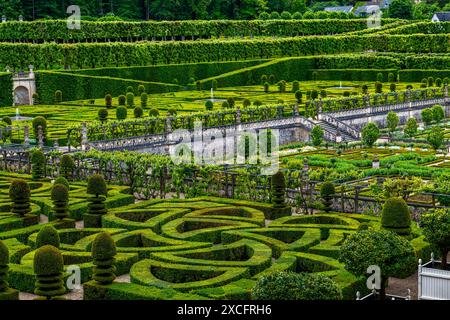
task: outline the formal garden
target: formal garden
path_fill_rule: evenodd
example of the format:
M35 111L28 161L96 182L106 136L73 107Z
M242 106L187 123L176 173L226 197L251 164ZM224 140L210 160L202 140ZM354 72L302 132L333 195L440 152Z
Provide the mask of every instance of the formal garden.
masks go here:
M367 25L372 16L324 10L325 2L256 1L251 8L204 9L190 13L174 5L164 12L157 0L142 8L146 18L122 2L87 4L79 28L70 28L54 0L47 5L0 4L0 101L0 300L449 300L450 294L448 254L450 250L450 99L448 93L450 73L449 36L450 22L430 22L435 12L449 9L439 4L414 4L404 0L393 0L375 27ZM209 154L194 144L199 131L201 140L219 141L230 136L235 144L222 150L236 152L229 158L217 148ZM364 5L343 1L326 3L331 7L339 5ZM189 139L184 149L177 149L180 140ZM102 14L111 8L120 14Z

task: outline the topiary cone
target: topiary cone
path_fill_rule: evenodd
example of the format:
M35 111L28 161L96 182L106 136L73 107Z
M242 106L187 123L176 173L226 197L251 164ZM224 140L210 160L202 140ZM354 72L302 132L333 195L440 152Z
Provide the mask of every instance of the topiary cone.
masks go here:
M56 248L60 248L60 238L58 232L54 227L50 225L45 225L39 232L36 239L36 248L38 248L42 247L46 245L50 245Z
M26 181L21 179L17 179L12 182L9 189L9 196L12 202L11 208L11 212L18 215L18 216L23 217L31 212L30 199L31 193L29 185Z
M64 263L63 258L58 249L50 245L46 245L36 250L34 258L34 272L36 276L36 280L34 294L50 299L63 295L66 291L63 280Z
M19 300L19 291L11 288L9 288L8 279L8 274L9 266L8 268L9 260L9 253L8 249L4 243L0 239L0 300Z
M385 203L383 207L382 214L381 224L384 229L389 230L395 232L400 235L409 235L411 232L411 216L410 211L406 202L401 198L389 198Z
M104 232L98 235L95 239L92 246L92 253L93 263L95 266L93 269L93 280L94 280L104 285L110 284L114 281L116 277L115 273L116 269L115 264L116 247L114 241L108 233Z
M51 194L51 198L53 202L53 207L54 215L57 219L61 220L67 218L69 215L69 209L68 205L69 199L69 191L65 185L61 184L54 184L52 188Z

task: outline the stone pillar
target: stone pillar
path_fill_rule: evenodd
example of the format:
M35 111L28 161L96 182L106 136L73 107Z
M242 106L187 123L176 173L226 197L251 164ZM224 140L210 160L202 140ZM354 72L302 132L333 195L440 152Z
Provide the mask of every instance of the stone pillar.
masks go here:
M29 126L24 126L24 143L25 145L29 145Z
M44 144L44 139L42 126L38 126L38 135L37 139L38 145L39 148L43 148Z
M242 124L241 123L241 111L239 105L236 110L236 125Z
M82 123L81 136L81 150L83 151L87 151L87 145L88 141L87 134L87 126L85 122Z

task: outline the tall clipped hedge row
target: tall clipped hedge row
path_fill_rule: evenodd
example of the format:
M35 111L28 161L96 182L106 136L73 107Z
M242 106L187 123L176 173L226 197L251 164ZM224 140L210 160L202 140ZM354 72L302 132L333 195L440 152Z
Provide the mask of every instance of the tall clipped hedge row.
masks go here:
M165 42L115 43L89 43L67 44L46 43L42 44L4 43L0 45L0 69L8 65L15 68L23 68L31 63L39 69L47 69L59 67L84 68L93 68L113 66L127 66L147 64L159 64L216 61L228 61L258 59L305 55L330 54L352 52L360 52L371 50L386 52L392 51L399 52L422 53L448 53L450 34L437 34L435 35L381 35L355 36L321 36L299 37L278 39L271 38L220 40Z
M13 99L12 92L13 84L12 77L11 73L0 73L0 107L3 106L11 106L13 103Z
M138 39L150 39L154 37L180 37L236 36L248 35L261 36L324 35L341 33L362 30L367 28L367 22L363 19L321 19L317 20L255 20L251 21L241 20L188 21L138 22L124 22L120 21L108 22L81 21L81 30L67 30L67 20L23 22L12 21L0 25L0 41L18 40L23 42L36 40L45 41L71 41L94 40L107 41L105 40L126 41ZM396 20L390 19L383 19L383 24L390 23Z
M234 70L253 66L264 62L260 60L254 60L252 61L239 61L208 63L197 63L170 65L144 66L132 67L104 68L78 70L72 72L75 74L112 77L145 81L168 83L173 83L176 79L180 85L185 85L194 80L203 79L229 72Z
M406 82L421 82L423 78L433 77L434 79L439 78L443 79L446 78L450 78L450 69L445 70L425 69L423 70L412 69L408 70L401 70L399 71L400 79L401 81Z
M155 93L178 91L181 87L177 85L151 82L144 82L117 78L93 76L79 75L60 72L43 71L41 72L36 72L37 86L37 91L40 97L41 103L54 104L54 92L60 89L63 93L63 101L69 101L86 99L87 97L92 98L103 98L107 94L117 96L126 92L127 87L131 86L137 89L140 84L144 85L147 93Z

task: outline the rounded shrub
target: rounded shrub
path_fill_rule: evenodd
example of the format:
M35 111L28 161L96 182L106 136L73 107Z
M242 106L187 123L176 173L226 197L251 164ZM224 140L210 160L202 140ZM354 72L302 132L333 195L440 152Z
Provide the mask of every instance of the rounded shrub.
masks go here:
M61 176L57 178L56 178L53 184L55 185L57 184L61 184L65 186L66 186L67 189L70 190L70 185L68 181L65 177Z
M295 12L294 14L293 12L292 19L297 20L301 20L303 17L301 13L299 12Z
M277 20L281 18L279 13L275 11L274 11L270 13L270 19L273 20Z
M126 92L127 93L134 93L134 88L132 86L128 86Z
M99 196L102 195L106 196L107 194L107 186L105 181L102 175L96 174L94 174L88 178L87 187L87 193L91 195Z
M395 83L391 83L390 86L390 90L391 92L395 92L396 90L396 84Z
M32 99L33 105L39 105L40 101L40 98L38 93L34 93L32 96Z
M126 102L126 98L125 95L120 95L118 98L118 102L119 106L125 106Z
M12 119L10 117L6 116L2 118L2 121L9 126L13 125L12 124Z
M338 286L329 278L320 274L299 273L289 272L277 272L260 278L252 290L252 299L257 300L342 300L342 293Z
M209 100L208 101L207 100L205 104L205 108L208 112L209 111L213 110L213 102Z
M67 179L71 179L73 176L73 172L75 168L75 163L72 156L69 154L65 154L61 157L60 162L60 175Z
M50 225L46 225L39 231L37 236L36 239L36 248L40 248L47 245L50 245L56 248L60 248L60 238L58 232L54 227Z
M292 87L292 92L295 93L300 90L300 86L299 81L295 80L294 82L293 80Z
M251 106L251 101L248 99L244 99L243 102L243 107L245 108L249 108L247 107Z
M400 235L409 235L411 232L411 215L408 206L404 200L400 198L389 198L385 203L382 210L382 215L381 224L384 229L392 231Z
M222 107L223 109L227 109L231 107L230 106L228 102L229 101L223 101L222 103Z
M62 102L62 91L58 90L56 90L54 96L55 103L58 104Z
M143 116L144 111L143 111L142 107L141 107L137 106L139 107L134 108L134 117L137 118L142 118Z
M6 245L0 240L0 293L5 292L9 289L8 279L9 261L9 251Z
M31 213L30 199L31 193L29 185L26 181L21 179L17 179L12 182L9 189L9 196L12 202L11 208L11 212L18 215L23 217L25 215Z
M442 79L438 77L438 78L435 79L435 83L436 87L442 87Z
M138 92L142 97L142 94L146 92L146 90L145 86L141 84L141 85L138 86Z
M321 187L320 192L321 197L325 212L329 212L332 210L333 198L333 197L336 193L334 184L331 182L324 182Z
M133 93L132 92L128 92L126 96L126 103L128 107L133 107L135 103L134 104L134 99L135 97Z
M383 86L381 82L379 81L377 81L375 85L375 92L378 93L382 93L382 90Z
M39 127L41 127L44 140L45 142L47 131L47 121L44 117L40 116L38 116L34 118L32 122L33 132L36 140L38 139L39 129Z
M259 15L259 19L262 20L266 20L270 19L270 17L269 13L265 12L263 12Z
M112 106L112 98L111 94L107 94L106 96L105 94L105 105L107 108L111 108Z
M46 245L36 250L33 263L34 271L36 277L36 281L34 293L37 295L50 299L64 294L66 290L65 291L63 280L64 263L63 258L58 249L50 245Z
M270 91L270 84L269 82L265 82L264 85L264 92L267 93Z
M151 108L149 111L149 116L152 117L157 117L161 114L159 114L159 110L155 108Z
M125 120L127 117L127 113L128 113L127 109L123 106L118 106L116 110L116 116L117 120Z
M65 185L61 184L54 184L51 191L51 198L53 202L53 209L55 217L60 220L67 218L69 215L69 190Z
M94 280L104 285L110 284L114 281L115 277L115 272L116 270L115 265L116 247L114 241L110 235L105 232L103 232L97 235L92 245L92 253L93 263L95 266L93 270L93 280Z
M148 104L148 94L144 92L143 92L140 97L141 101L141 106L142 108L146 108Z
M106 122L108 118L108 116L109 114L107 109L106 108L103 108L99 109L98 113L98 117L99 121L104 122Z
M280 19L287 20L291 20L292 18L292 17L291 13L287 11L283 11L280 16L282 18Z
M31 162L32 178L38 180L36 179L40 179L44 178L45 172L46 157L44 153L39 149L37 149L32 152L31 157Z

